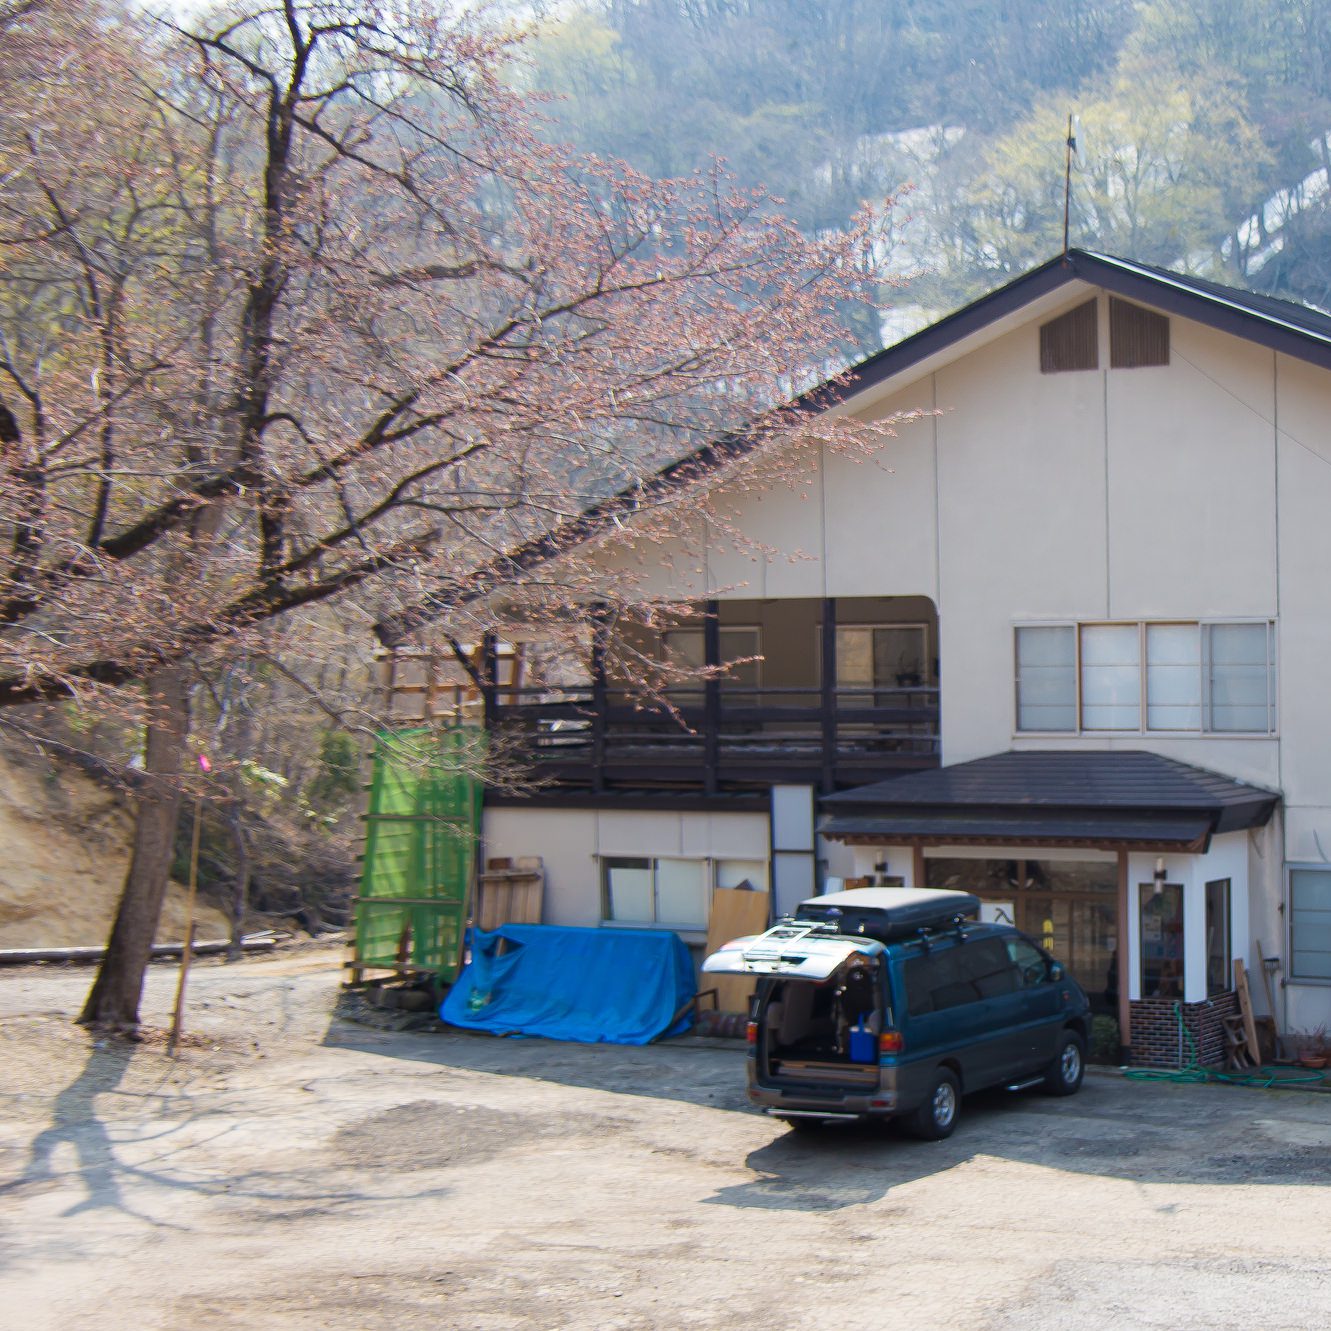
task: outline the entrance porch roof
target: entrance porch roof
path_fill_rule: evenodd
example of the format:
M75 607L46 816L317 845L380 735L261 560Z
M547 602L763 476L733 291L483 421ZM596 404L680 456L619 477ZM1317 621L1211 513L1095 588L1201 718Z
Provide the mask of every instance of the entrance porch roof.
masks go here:
M1140 750L1035 751L1005 753L934 770L905 775L825 797L821 805L831 815L821 831L833 839L859 843L1026 844L1204 851L1215 834L1265 825L1279 801L1279 794L1199 767Z

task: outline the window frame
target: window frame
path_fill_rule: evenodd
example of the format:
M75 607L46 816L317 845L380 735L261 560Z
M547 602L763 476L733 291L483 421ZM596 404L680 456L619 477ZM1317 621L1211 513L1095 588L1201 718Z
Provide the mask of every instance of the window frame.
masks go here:
M662 854L618 854L596 854L601 899L600 904L600 923L602 927L660 929L683 933L703 933L709 928L712 895L718 888L719 869L722 864L732 865L743 864L762 867L762 882L753 882L752 875L745 875L757 890L767 892L771 890L771 862L757 857L726 855L697 856ZM700 865L703 870L704 917L700 922L664 920L660 917L658 867L662 861L681 862ZM619 920L613 917L609 871L614 867L641 867L644 861L651 873L652 920L648 921Z
M872 634L880 630L918 630L921 641L921 663L920 684L915 686L892 683L842 684L839 678L833 682L838 693L874 694L900 688L928 688L933 680L930 632L930 626L926 621L904 620L887 622L837 622L834 627L837 634L846 631L860 631ZM818 686L822 684L822 642L823 626L818 624L815 631L815 676ZM874 646L871 636L870 647L871 669L874 659ZM842 654L837 651L837 671L841 670Z
M1239 617L1171 618L1133 620L1073 619L1014 621L1012 628L1013 738L1037 736L1198 736L1240 739L1278 739L1280 732L1278 621L1275 617ZM1212 663L1206 645L1210 628L1249 625L1266 627L1267 664L1267 730L1230 730L1213 728ZM1083 723L1084 695L1082 638L1084 629L1101 627L1136 627L1138 634L1138 667L1139 683L1138 724L1136 729L1105 729L1088 727ZM1022 728L1020 657L1018 643L1021 630L1060 629L1071 630L1073 648L1074 726L1060 730ZM1200 726L1188 729L1153 727L1149 724L1149 681L1148 629L1159 626L1196 628L1199 648Z
M1138 883L1136 907L1138 948L1137 981L1142 999L1154 998L1182 1002L1186 1002L1187 960L1187 891L1183 882L1153 881ZM1163 899L1167 893L1177 899L1177 955L1168 955L1162 950L1158 956L1149 956L1146 945L1146 909L1148 904ZM1160 965L1160 983L1172 982L1178 993L1148 993L1148 963L1153 961ZM1178 969L1171 974L1165 971L1166 963L1175 963Z
M1206 982L1208 999L1232 991L1235 985L1233 969L1233 881L1231 876L1206 880L1203 885L1203 912L1207 947L1206 952ZM1213 888L1223 888L1223 906L1220 916L1223 926L1223 964L1219 987L1213 989L1211 975L1211 920L1211 892Z
M1306 976L1296 973L1295 946L1296 910L1294 900L1294 886L1292 874L1296 871L1312 871L1331 875L1331 864L1290 861L1285 863L1286 911L1285 937L1289 962L1286 971L1287 983L1318 987L1331 987L1331 977Z
M763 678L762 625L750 623L732 624L718 624L718 642L723 641L726 634L739 632L752 635L753 649L727 660L725 650L721 651L721 673L717 678L731 700L747 693L751 696L760 693L764 686ZM672 666L670 638L677 635L695 636L704 644L704 625L686 623L674 625L661 631L658 641L658 659L666 666ZM667 682L665 691L668 697L686 705L703 699L705 679L700 676ZM752 681L742 680L729 668L737 662L743 662L743 668L754 672ZM705 661L697 667L687 666L691 670L706 670ZM705 657L705 644L698 655Z

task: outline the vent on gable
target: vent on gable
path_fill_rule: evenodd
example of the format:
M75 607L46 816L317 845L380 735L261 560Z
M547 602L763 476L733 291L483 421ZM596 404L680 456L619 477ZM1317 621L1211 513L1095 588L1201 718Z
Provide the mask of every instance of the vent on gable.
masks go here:
M1096 369L1098 365L1097 322L1097 301L1093 298L1082 305L1040 326L1040 368L1043 373Z
M1112 296L1110 302L1111 368L1130 368L1169 365L1169 321L1167 317L1145 308Z

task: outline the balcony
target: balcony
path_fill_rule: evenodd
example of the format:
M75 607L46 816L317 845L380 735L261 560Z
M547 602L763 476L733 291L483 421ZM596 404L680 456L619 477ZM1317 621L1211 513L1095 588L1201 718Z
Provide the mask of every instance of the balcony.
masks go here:
M654 630L622 624L616 638L589 607L586 636L579 650L551 652L538 636L496 635L445 654L428 650L387 660L381 676L391 715L406 722L446 718L486 725L502 767L487 798L533 798L556 802L568 797L662 794L677 798L764 796L773 784L809 784L827 793L939 765L938 617L931 600L921 596L710 601L683 607L672 625ZM638 671L660 674L651 688L630 686Z
M759 792L776 783L812 784L830 791L938 765L939 693L935 687L865 688L822 688L756 687L729 690L722 684L711 702L629 706L609 694L598 700L595 688L575 690L519 689L511 701L495 704L490 718L495 735L535 781L565 790L599 794L622 790L656 789L709 794Z

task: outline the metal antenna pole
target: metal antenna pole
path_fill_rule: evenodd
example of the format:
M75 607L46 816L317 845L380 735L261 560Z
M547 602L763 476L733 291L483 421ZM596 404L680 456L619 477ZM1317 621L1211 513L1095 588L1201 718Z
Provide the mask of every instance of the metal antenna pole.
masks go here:
M1069 248L1070 196L1071 163L1074 144L1073 129L1073 115L1069 111L1065 147L1065 191L1063 229L1063 255L1067 255Z

